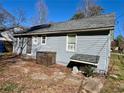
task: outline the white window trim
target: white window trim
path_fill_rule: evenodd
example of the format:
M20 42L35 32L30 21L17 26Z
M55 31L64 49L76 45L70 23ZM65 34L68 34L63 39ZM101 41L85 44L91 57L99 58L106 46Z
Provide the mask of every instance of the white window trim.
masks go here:
M45 43L42 43L42 40L43 36L41 36L41 45L46 45L47 40L47 36L45 36Z
M77 48L77 34L67 34L66 39L66 51L71 52L76 52ZM75 49L73 50L69 50L68 47L68 36L71 35L75 35L76 38L75 43Z

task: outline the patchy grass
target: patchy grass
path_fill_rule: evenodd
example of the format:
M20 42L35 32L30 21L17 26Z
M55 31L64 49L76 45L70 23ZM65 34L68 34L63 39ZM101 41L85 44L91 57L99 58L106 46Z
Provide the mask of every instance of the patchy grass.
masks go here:
M4 82L0 87L0 93L22 93L23 90L24 92L24 86L20 86L16 83L8 81Z
M13 91L17 88L17 84L9 82L5 82L2 86L1 84L0 91L4 93L7 92L15 92Z
M112 55L111 62L111 64L114 64L111 72L109 73L112 74L117 75L118 79L117 77L117 80L124 80L124 55ZM111 66L111 65L110 64L110 66Z
M109 74L109 76L108 76L105 84L103 89L102 89L101 93L124 93L124 55L120 55L112 54L111 56L111 60L109 68L110 69Z

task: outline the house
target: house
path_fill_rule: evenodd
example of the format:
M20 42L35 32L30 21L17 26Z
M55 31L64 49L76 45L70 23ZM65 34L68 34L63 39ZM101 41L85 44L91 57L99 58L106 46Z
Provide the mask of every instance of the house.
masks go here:
M4 42L2 42L6 40L0 35L0 53L3 53L5 50ZM5 30L3 27L0 27L0 33Z
M6 28L0 27L0 53L8 52L12 52L13 50L13 43L15 39L14 40L13 33L15 33L23 31L24 28L22 27L16 27Z
M118 52L120 53L124 53L124 42L120 42L118 48Z
M111 52L118 52L118 41L117 40L113 40L112 42L111 40Z
M9 52L11 51L12 53L12 48L13 48L12 44L12 40L8 37L8 33L6 33L6 30L8 30L4 28L0 28L0 53Z
M116 40L111 41L111 48L112 52L117 53L124 53L124 38L122 36L119 40L119 38Z
M58 64L62 64L66 66L68 65L70 61L72 61L80 63L92 65L96 66L96 71L99 72L106 73L108 69L109 60L110 56L111 42L111 34L113 33L114 27L114 14L108 14L104 15L96 16L93 17L80 19L76 20L72 20L64 22L43 25L34 27L31 29L30 29L23 33L18 33L14 34L14 36L16 39L13 50L14 53L18 53L21 51L22 47L20 47L20 44L25 46L23 46L22 54L26 56L29 56L35 59L36 59L36 54L39 52L51 52L56 53L56 63ZM23 45L22 43L23 41Z

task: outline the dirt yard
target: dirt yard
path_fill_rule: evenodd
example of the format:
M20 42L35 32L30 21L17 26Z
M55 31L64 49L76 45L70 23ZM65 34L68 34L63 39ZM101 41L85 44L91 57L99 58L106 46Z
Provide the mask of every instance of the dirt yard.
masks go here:
M14 58L12 59L7 59L3 61L1 59L0 64L0 93L99 93L95 91L100 91L103 85L100 84L101 80L96 78L95 79L89 78L84 77L81 73L79 74L72 74L71 70L63 66L59 65L53 65L49 67L46 67L42 65L36 64L35 62L27 61L22 60L18 58Z
M14 59L10 60L7 60L2 63L0 69L0 93L36 93L77 93L81 84L82 79L83 81L83 76L81 75L72 75L70 70L65 67L58 65L54 65L50 67L49 68L32 62L23 61L20 59Z

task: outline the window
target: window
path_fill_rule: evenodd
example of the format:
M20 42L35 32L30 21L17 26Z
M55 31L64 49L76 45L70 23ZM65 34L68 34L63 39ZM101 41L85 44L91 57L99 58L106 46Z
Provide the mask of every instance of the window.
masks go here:
M41 43L42 45L46 45L46 36L42 36L41 39Z
M76 48L76 35L75 34L71 34L67 36L67 43L66 50L69 51L74 52Z

